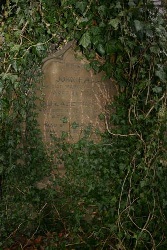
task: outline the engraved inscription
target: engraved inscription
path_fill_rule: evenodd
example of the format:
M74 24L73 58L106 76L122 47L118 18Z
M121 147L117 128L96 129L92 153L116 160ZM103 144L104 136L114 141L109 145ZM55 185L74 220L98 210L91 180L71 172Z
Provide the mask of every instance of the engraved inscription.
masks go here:
M102 81L102 73L96 75L91 71L87 71L85 68L85 61L76 59L73 49L70 49L65 52L62 59L54 58L46 61L43 66L44 80L44 101L39 116L39 124L43 133L45 142L50 142L50 135L52 135L60 137L63 131L67 132L69 141L75 142L83 136L84 129L91 124L94 130L98 129L103 132L105 128L105 122L99 120L99 114L107 112L105 110L107 103L111 102L114 94L115 94L115 88L111 81Z

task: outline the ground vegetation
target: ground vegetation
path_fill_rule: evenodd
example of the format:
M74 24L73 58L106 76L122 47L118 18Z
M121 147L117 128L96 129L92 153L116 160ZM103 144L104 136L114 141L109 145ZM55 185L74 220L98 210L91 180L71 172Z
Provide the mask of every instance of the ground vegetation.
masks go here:
M67 0L26 0L1 1L0 10L0 77L0 193L1 197L0 210L0 243L2 248L11 249L44 249L115 249L119 250L142 249L156 249L165 250L167 245L167 209L167 111L166 107L167 97L167 66L166 62L167 48L167 37L165 8L160 12L155 7L151 1L143 0L105 0L85 0L81 1ZM111 130L109 126L100 143L96 144L88 139L91 128L86 128L85 137L75 144L68 144L63 133L62 138L54 138L54 146L49 153L46 149L37 123L36 94L36 89L41 78L41 63L43 58L54 50L59 49L70 40L75 40L77 47L90 62L89 66L96 72L104 71L107 77L115 80L119 94L111 105L110 121L113 125ZM35 184L53 173L57 167L52 160L54 154L59 155L58 161L64 161L66 168L66 174L65 178L54 177L46 187L40 188Z

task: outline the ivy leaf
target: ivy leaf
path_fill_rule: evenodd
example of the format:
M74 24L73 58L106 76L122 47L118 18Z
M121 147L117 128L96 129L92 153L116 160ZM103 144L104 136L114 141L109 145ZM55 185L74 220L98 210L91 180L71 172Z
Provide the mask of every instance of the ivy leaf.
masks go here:
M143 179L140 183L141 188L144 188L142 187L146 186L146 181L144 180Z
M128 4L130 7L134 7L135 6L135 2L133 0L129 0Z
M167 79L166 74L163 69L159 69L161 70L157 70L155 73L155 75L159 77L159 78L162 82L166 82Z
M86 31L82 36L80 40L79 45L81 45L85 48L87 48L91 42L91 40L90 35L88 31Z
M150 50L151 52L156 54L160 53L160 49L158 45L156 44L157 45L152 45L150 48Z
M119 29L118 28L119 22L120 24L120 19L116 18L115 19L111 19L109 22L109 24L113 27L114 27L115 30Z
M11 63L12 66L16 73L18 71L17 64L16 60L13 60Z
M98 53L101 55L105 55L105 50L103 45L102 44L98 44L97 49Z
M153 91L153 92L157 94L162 92L162 87L156 86L152 89Z
M132 63L133 64L137 62L138 60L137 56L133 56L135 57L131 57L130 60Z
M87 4L88 3L81 1L83 2L77 2L76 4L76 8L78 8L81 12L82 14L86 8Z
M98 26L94 26L90 28L91 33L93 37L96 36L100 36L101 32L101 30Z
M121 6L121 3L119 2L117 2L115 8L119 9L123 8Z
M73 129L75 129L79 127L79 124L75 122L73 122L71 126L72 126Z
M67 117L64 117L60 120L64 123L67 123L68 121Z
M94 71L97 72L99 71L100 64L99 63L97 60L95 60L90 63L90 64Z
M141 22L138 20L134 20L134 24L136 29L136 31L138 31L142 30L143 26Z
M107 9L105 5L102 5L98 7L98 11L101 17L105 16L107 13Z
M8 80L12 82L13 83L18 80L18 76L16 74L8 73L1 73L0 76L1 76L3 80Z
M11 52L15 52L19 51L20 47L20 45L16 44L15 45L11 47Z
M36 46L36 49L38 52L46 50L45 49L43 45L43 44L38 43Z
M99 116L98 116L101 121L105 121L105 115L101 113Z
M82 17L78 19L77 24L80 25L78 24L88 22L89 19L87 17L83 18L85 17Z

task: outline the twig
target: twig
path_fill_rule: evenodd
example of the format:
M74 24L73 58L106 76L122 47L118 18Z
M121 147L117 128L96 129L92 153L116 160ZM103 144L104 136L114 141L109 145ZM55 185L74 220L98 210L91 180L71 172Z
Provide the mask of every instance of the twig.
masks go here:
M165 92L162 97L155 103L154 104L150 109L146 115L145 118L146 119L154 108L157 103L163 100L166 94Z
M123 193L124 186L128 176L130 172L130 171L129 169L125 177L122 185L121 192L119 200L118 213L118 226L120 223L120 213L121 201Z
M45 203L43 207L42 207L38 213L39 215L47 205L49 203Z
M139 136L135 133L129 134L118 134L112 133L109 129L107 121L107 119L105 116L105 122L106 128L109 134L113 135L114 136L126 137L131 136Z

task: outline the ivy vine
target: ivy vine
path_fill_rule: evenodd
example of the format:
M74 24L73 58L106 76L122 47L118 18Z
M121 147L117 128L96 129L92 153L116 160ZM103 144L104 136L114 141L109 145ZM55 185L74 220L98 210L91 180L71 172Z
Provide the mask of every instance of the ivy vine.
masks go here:
M56 234L55 241L60 250L71 246L80 249L166 249L167 225L167 190L166 186L167 174L167 105L167 65L166 61L167 45L166 10L160 11L154 6L153 1L141 0L108 0L84 1L64 0L26 0L1 1L0 10L0 67L1 71L0 86L0 181L1 209L0 222L1 226L0 243L5 246L11 243L12 237L20 233L30 237L35 234L53 230ZM55 146L50 153L46 151L36 119L37 111L35 103L37 83L41 80L41 61L50 53L73 39L77 41L77 47L86 56L95 72L104 71L107 78L111 78L116 82L119 93L111 107L110 121L115 126L107 126L107 130L99 144L83 139L76 144L70 145L63 139L55 139ZM57 176L52 185L45 189L38 189L35 183L48 176L56 167L52 161L51 154L59 155L60 161L65 163L67 174L63 179ZM61 229L64 235L64 240L56 241Z

